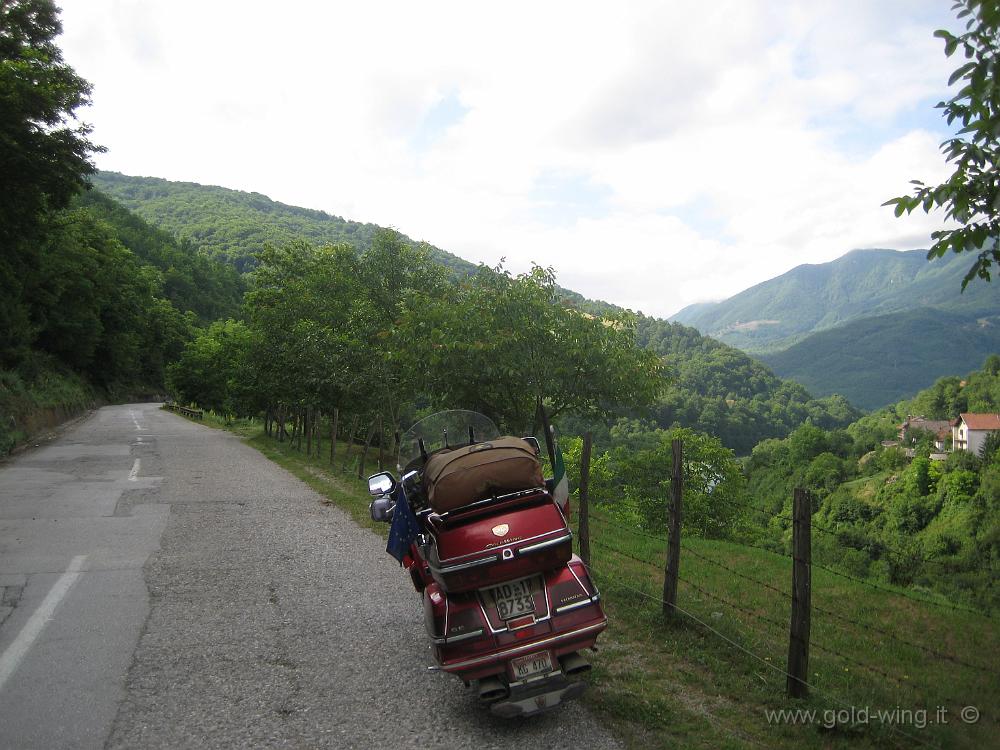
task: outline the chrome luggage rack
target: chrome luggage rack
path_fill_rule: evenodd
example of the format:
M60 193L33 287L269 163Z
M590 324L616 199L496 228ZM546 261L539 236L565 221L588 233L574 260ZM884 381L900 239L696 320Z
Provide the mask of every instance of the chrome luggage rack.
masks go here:
M434 528L447 527L452 522L468 519L480 515L496 506L508 504L516 505L523 501L533 499L541 494L545 495L551 500L546 487L540 486L494 496L442 513L437 513L428 507L419 511L415 514L426 519Z

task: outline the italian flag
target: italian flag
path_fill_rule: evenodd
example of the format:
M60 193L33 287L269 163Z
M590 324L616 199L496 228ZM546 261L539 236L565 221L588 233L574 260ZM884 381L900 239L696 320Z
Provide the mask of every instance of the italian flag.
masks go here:
M553 433L553 453L554 457L553 466L553 497L557 504L565 510L568 510L569 490L564 461L559 445Z

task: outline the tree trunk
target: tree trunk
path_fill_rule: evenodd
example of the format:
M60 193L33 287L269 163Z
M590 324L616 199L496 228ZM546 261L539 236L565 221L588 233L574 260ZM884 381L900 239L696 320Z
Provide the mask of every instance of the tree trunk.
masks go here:
M377 420L378 438L378 463L379 471L384 471L384 459L385 455L384 446L384 436L382 415L379 415Z
M331 467L334 465L337 440L337 433L339 412L339 408L334 408L333 418L331 423L330 440L330 463Z
M354 446L354 436L359 417L356 414L352 419L352 421L347 441L348 443L344 461L342 468L342 471L346 472Z
M376 434L376 423L373 423L363 449L359 464L358 475L358 479L363 479L366 460L367 455Z
M306 453L309 458L312 454L313 421L315 418L312 407L307 407L304 411L304 424L306 435Z

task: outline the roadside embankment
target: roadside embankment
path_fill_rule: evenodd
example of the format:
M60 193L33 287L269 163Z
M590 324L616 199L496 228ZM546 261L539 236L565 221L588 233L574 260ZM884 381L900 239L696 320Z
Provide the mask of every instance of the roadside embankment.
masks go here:
M9 370L0 370L0 456L5 456L31 440L76 417L99 404L101 400L92 387L76 375L47 370L27 374Z

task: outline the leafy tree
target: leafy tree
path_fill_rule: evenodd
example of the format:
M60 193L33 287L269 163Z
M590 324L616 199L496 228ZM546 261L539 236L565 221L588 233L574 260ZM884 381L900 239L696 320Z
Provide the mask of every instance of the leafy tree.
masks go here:
M820 428L810 424L804 424L796 429L788 438L790 457L795 464L804 464L828 450L828 434Z
M1000 461L1000 431L995 431L987 434L979 450L978 456L984 464L994 463Z
M949 58L961 49L966 61L951 74L949 85L961 82L961 88L952 98L938 104L950 125L957 121L962 126L955 136L941 144L947 161L956 167L950 178L938 186L928 186L915 179L913 195L892 198L883 205L895 205L896 217L921 207L926 213L937 207L946 207L945 219L956 220L961 226L956 229L934 231L928 258L941 257L950 249L954 252L978 252L977 258L963 280L962 290L976 277L990 281L992 262L1000 263L1000 195L996 169L1000 154L1000 87L997 83L997 67L1000 63L1000 8L994 0L957 0L953 8L958 10L957 18L965 21L965 32L956 35L946 30L936 30L934 35L944 40L944 51Z
M61 32L58 10L52 0L10 0L0 4L0 113L0 167L5 179L5 200L0 203L0 232L6 239L35 223L43 210L64 207L85 184L86 176L94 171L89 155L100 149L88 140L90 126L72 123L75 110L89 102L91 86L65 63L55 39Z
M849 475L849 471L844 461L832 453L824 451L811 460L804 476L805 487L824 497L836 489Z
M1000 376L1000 355L996 354L993 354L988 357L984 363L983 368L984 373L992 377Z
M715 538L739 538L747 522L746 483L734 454L715 437L684 428L663 430L642 421L620 418L610 430L610 448L593 453L591 460L589 494L594 507L602 514L657 532L665 531L667 501L671 493L672 441L679 438L683 443L684 469L683 521L686 533ZM583 440L572 437L561 440L571 487L577 487Z
M163 382L165 362L178 355L188 335L189 321L162 297L162 277L156 269L146 266L118 241L114 228L80 209L52 214L46 235L39 239L39 273L25 280L25 299L36 348L51 355L100 386L112 388L135 384L158 386Z
M597 318L560 302L553 272L536 266L531 272L515 276L501 269L483 268L447 295L435 299L423 298L409 308L406 329L424 343L423 366L428 369L429 389L440 403L476 409L494 418L510 432L524 432L533 429L538 406L543 403L553 419L564 412L588 415L608 415L619 409L640 408L651 403L663 382L663 371L658 356L636 346L633 316L623 313Z
M26 352L33 334L24 293L24 282L35 275L38 264L38 249L35 241L50 211L64 207L94 169L88 157L100 149L88 140L89 126L72 123L75 110L89 101L90 85L65 64L55 40L61 30L57 9L51 0L10 0L0 3L0 169L4 182L4 196L0 204L0 287L6 291L0 298L0 365L16 363Z
M184 402L194 403L223 414L243 413L245 397L241 388L247 384L246 358L250 347L252 334L245 324L230 319L213 323L210 327L188 343L180 357L168 370L168 380L172 391Z
M314 248L303 241L280 247L268 247L258 255L258 265L252 276L243 307L252 332L250 358L259 387L258 397L266 405L296 408L317 405L330 408L341 405L345 395L361 385L358 365L362 346L356 326L352 324L360 294L356 254L352 248L345 246Z
M448 295L445 269L432 260L429 245L415 247L400 233L390 229L379 229L375 233L371 244L360 257L358 264L359 291L356 312L351 323L363 342L363 350L355 376L363 382L369 409L384 415L394 430L399 427L404 409L420 396L428 393L428 383L426 377L428 350L424 320L424 310L433 306L428 301L445 299Z
M915 492L917 496L927 496L933 487L930 471L930 461L924 457L917 457L912 462L906 473L906 480L909 484L910 488Z

